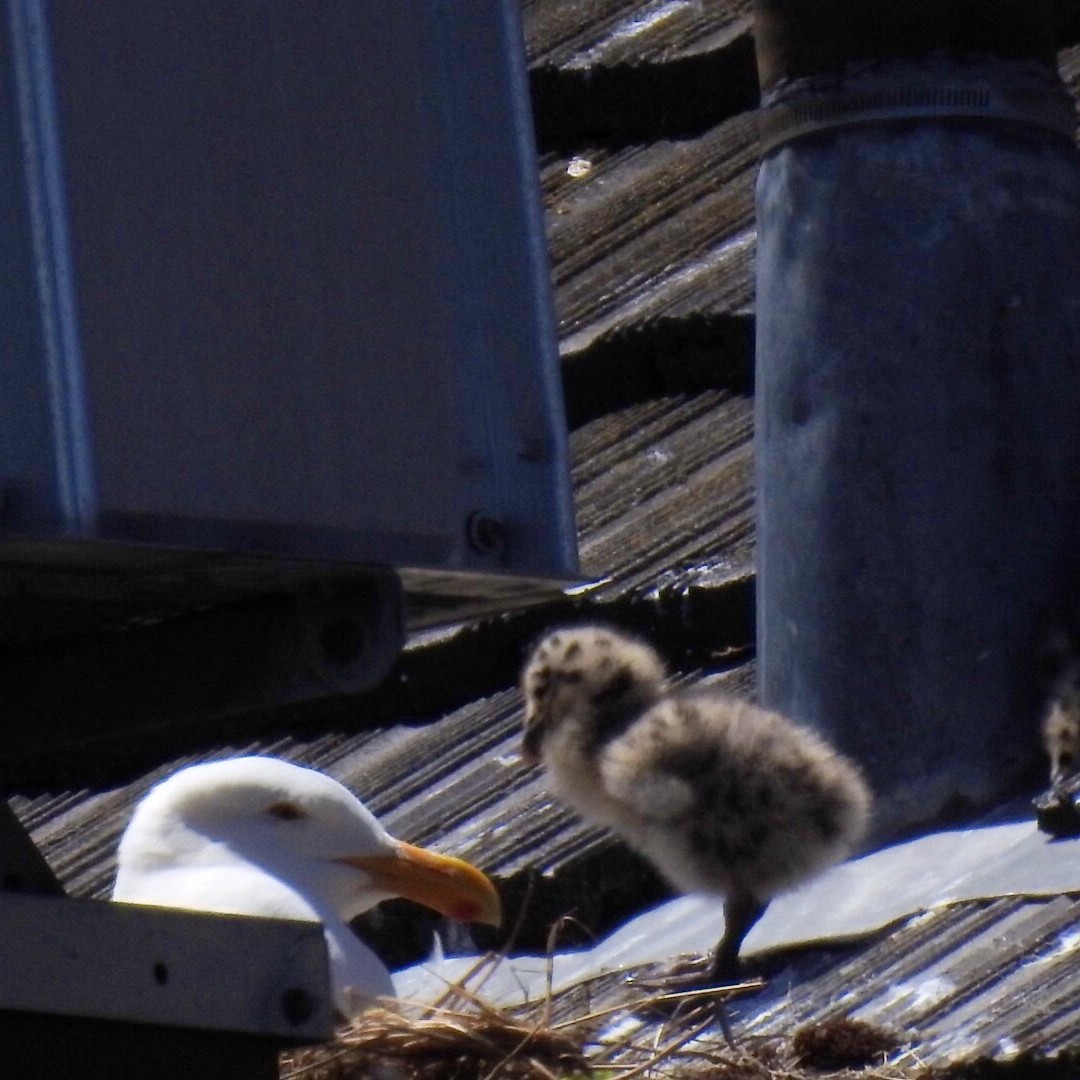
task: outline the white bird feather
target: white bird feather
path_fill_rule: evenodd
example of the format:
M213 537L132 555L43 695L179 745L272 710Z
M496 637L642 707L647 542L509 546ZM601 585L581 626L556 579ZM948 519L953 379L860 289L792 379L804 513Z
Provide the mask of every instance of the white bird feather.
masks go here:
M498 924L501 914L497 893L484 875L465 862L408 845L391 837L361 802L342 785L323 774L273 758L247 757L189 766L155 786L140 803L120 843L113 901L223 913L321 922L326 936L335 1006L346 1017L360 1010L370 996L394 994L388 969L349 927L347 921L385 899L403 895L454 918Z

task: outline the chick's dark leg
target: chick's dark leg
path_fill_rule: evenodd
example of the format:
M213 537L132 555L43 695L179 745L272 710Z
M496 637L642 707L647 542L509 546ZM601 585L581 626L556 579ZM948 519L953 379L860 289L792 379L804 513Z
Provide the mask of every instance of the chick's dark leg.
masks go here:
M724 905L725 927L724 934L717 946L710 970L710 980L714 986L739 982L741 978L739 952L744 938L765 910L767 905L750 896L734 894L726 899ZM715 1019L729 1047L734 1048L735 1042L723 998L718 998L715 1005Z
M734 893L726 899L724 905L725 927L724 934L717 946L710 974L715 984L740 981L739 951L745 937L764 912L767 906L752 896Z
M724 901L725 931L705 972L697 964L688 970L677 966L660 979L644 980L638 984L651 989L673 994L693 990L709 989L740 982L742 978L739 959L740 947L746 935L763 913L767 905L750 896L735 894ZM725 1003L725 994L718 997L713 1007L715 1020L729 1046L735 1045Z

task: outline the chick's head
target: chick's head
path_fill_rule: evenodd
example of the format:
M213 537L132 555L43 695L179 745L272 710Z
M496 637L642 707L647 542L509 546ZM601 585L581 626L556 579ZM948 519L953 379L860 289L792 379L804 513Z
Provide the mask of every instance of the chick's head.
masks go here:
M663 692L666 674L662 660L649 645L621 632L597 625L559 629L544 636L533 649L522 675L522 688L525 701L525 728L522 753L527 762L541 760L546 742L555 734L567 735L570 725L584 743L596 745L658 699Z

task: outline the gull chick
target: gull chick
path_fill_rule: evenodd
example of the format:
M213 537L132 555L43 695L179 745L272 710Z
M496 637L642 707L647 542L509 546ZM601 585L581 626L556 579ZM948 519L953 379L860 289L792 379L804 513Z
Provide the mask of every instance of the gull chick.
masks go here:
M1056 787L1068 779L1080 763L1080 660L1072 659L1058 679L1051 696L1042 723L1043 743L1050 760L1051 774L1051 783Z
M431 852L393 839L354 794L325 774L270 757L244 757L186 767L154 787L139 803L120 843L113 901L204 911L322 922L327 941L335 1006L346 1017L358 1011L370 996L394 993L388 970L349 928L348 921L386 898L407 897L454 919L500 925L501 911L498 894L483 873L462 860Z
M866 831L872 795L857 767L810 730L794 725L784 717L712 689L669 692L663 663L649 644L603 626L581 626L557 630L538 642L521 676L525 703L524 758L544 764L552 791L589 821L606 825L653 864L676 889L724 896L725 931L714 956L710 978L719 983L737 978L740 943L772 897L848 856Z

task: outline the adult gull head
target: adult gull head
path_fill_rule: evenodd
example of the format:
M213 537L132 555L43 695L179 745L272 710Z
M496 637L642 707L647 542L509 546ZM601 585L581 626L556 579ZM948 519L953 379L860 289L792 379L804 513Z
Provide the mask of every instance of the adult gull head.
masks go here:
M387 967L352 933L347 921L385 899L403 896L453 919L498 925L502 917L498 894L486 876L466 862L393 839L353 793L325 774L274 758L244 757L190 766L159 783L141 800L120 842L113 901L214 912L322 922L326 934L336 1008L346 1016L357 1012L371 995L394 993Z

